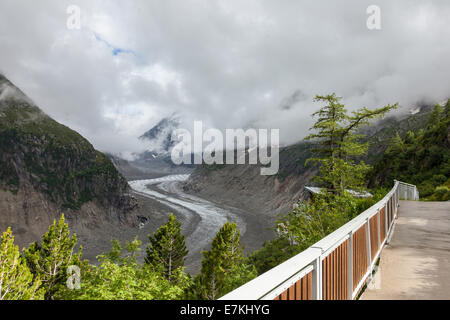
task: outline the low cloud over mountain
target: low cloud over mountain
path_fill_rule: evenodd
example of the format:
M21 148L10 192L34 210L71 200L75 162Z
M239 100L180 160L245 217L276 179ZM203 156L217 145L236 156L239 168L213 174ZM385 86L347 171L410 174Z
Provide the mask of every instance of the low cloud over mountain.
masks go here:
M381 30L370 31L366 26L368 1L306 1L150 1L146 0L124 1L54 1L2 0L0 4L0 69L52 117L78 131L92 141L95 147L107 152L129 154L146 150L146 145L137 137L174 112L183 112L183 127L189 129L194 120L203 120L206 126L221 128L259 127L280 129L282 144L292 143L304 137L312 122L310 115L317 107L312 101L315 94L335 92L344 98L349 110L364 106L371 107L397 102L409 107L423 101L441 101L449 97L450 69L450 29L448 25L450 1L376 1L381 10ZM69 30L66 26L68 15L65 10L73 3L81 8L81 30Z

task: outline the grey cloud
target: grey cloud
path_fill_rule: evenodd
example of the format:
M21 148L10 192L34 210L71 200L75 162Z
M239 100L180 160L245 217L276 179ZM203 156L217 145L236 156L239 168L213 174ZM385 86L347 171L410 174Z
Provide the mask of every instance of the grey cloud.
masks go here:
M290 110L294 105L303 100L306 100L307 96L307 95L303 93L300 89L296 90L295 90L293 94L289 96L282 101L281 108L283 110Z
M450 29L448 25L450 6L448 1L426 1L413 0L395 1L381 0L375 3L381 7L382 31L371 31L366 28L366 9L373 2L363 0L341 1L236 1L94 1L52 1L2 0L0 4L0 69L51 116L85 135L99 149L112 152L136 151L144 147L137 138L164 117L178 111L185 120L184 127L189 128L194 120L202 120L209 126L220 128L259 127L280 128L282 143L292 143L304 137L312 123L311 114L319 106L311 101L315 94L337 93L350 110L363 106L372 107L397 102L404 106L411 106L422 101L441 101L449 97L450 69ZM82 31L72 31L65 29L66 9L69 4L78 4L82 11ZM123 49L114 56L111 48ZM103 41L96 39L96 33Z

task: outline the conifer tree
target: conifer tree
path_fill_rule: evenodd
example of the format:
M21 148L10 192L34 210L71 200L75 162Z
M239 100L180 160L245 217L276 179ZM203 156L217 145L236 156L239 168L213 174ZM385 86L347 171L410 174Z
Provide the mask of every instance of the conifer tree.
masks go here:
M316 179L319 183L329 191L338 195L343 193L347 188L352 189L361 189L364 184L364 177L370 167L363 162L356 163L355 159L367 152L368 144L360 142L361 136L357 131L363 126L370 124L370 120L383 117L389 111L396 108L397 104L386 106L372 110L365 108L365 107L353 112L350 116L342 103L340 103L341 97L337 97L335 93L323 96L317 95L315 101L328 103L318 111L312 115L318 118L311 130L316 131L305 138L308 140L312 140L316 143L317 147L311 151L317 155L306 162L315 162L320 165L319 174Z
M91 265L87 266L82 274L81 286L80 290L66 290L62 292L62 298L73 300L166 300L183 299L186 288L190 286L190 278L180 270L176 276L177 280L170 283L162 274L143 264L138 264L138 257L140 253L141 241L136 238L124 246L117 240L112 241L113 246L110 252L97 256L99 263L97 266Z
M44 234L41 245L36 242L30 245L24 252L24 256L32 273L42 281L41 287L45 290L45 299L54 299L54 295L60 287L66 285L67 277L67 268L71 265L81 266L81 246L77 254L74 250L77 242L77 238L75 234L71 237L69 228L67 223L65 223L64 215L62 215L58 223L54 220L53 224L49 227L48 232Z
M447 118L445 119L449 119L450 117L450 99L448 99L446 104L444 108L444 116Z
M0 300L39 300L44 298L44 291L39 288L41 284L39 277L34 278L27 265L20 255L18 246L14 245L14 237L10 228L8 228L6 232L4 232L0 240Z
M398 135L398 131L395 136L391 139L389 146L386 153L395 154L403 152L404 152L405 148L403 141L399 134Z
M150 243L146 249L147 256L146 254L145 262L155 268L160 268L169 282L171 282L174 274L181 268L184 266L185 259L188 253L185 242L185 237L181 233L181 222L177 221L175 216L171 214L167 223L159 228L152 236L148 236Z
M252 267L244 263L243 251L240 245L240 232L237 228L236 224L227 222L218 232L212 243L212 247L210 251L204 251L202 263L201 272L195 279L193 289L195 298L199 299L214 300L219 298L230 291L249 281L256 276L256 270Z
M428 121L428 128L438 127L439 126L441 114L442 114L444 110L440 104L436 104L436 105L433 110L430 114Z

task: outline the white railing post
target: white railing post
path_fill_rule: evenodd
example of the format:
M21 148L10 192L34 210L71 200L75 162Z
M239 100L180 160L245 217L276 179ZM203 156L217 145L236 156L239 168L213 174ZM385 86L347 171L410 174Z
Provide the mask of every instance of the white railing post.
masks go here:
M349 235L348 255L348 274L348 300L352 300L353 298L353 232L350 232Z
M312 274L312 299L315 300L322 300L322 279L321 256L319 256L314 262L313 264L314 268Z

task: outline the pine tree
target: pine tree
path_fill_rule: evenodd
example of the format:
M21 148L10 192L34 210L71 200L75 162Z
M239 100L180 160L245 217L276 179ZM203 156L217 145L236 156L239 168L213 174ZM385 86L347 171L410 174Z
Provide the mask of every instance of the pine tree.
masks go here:
M441 114L442 114L444 110L440 104L436 104L436 105L433 110L430 114L428 121L428 128L438 127L439 126Z
M32 300L43 299L44 295L44 291L39 288L41 284L39 277L34 278L27 265L20 255L18 246L14 245L14 237L10 228L8 228L6 232L4 232L0 240L0 300Z
M444 114L447 120L448 119L450 118L450 99L448 99L446 104L444 108Z
M316 96L315 101L328 103L318 111L312 115L318 118L311 130L316 131L304 139L309 140L314 140L317 147L311 151L317 155L307 160L307 163L311 161L319 164L319 174L316 179L322 186L333 193L339 194L343 194L346 189L361 189L364 184L364 177L370 167L363 162L356 163L354 159L366 153L368 149L368 143L362 143L360 140L362 136L357 133L360 128L370 124L370 120L383 117L389 111L396 108L398 104L383 106L385 107L370 110L365 107L353 112L349 116L343 104L340 103L341 97L338 97L334 94L323 96Z
M392 154L397 154L405 151L405 147L402 139L398 133L398 131L395 136L391 139L389 146L387 150L387 153Z
M31 270L35 276L41 279L42 283L41 287L45 290L45 299L54 299L55 294L61 286L65 286L67 279L67 268L71 265L81 266L81 246L77 254L73 251L77 242L77 238L75 234L71 237L69 228L65 221L63 214L58 223L54 220L53 224L49 227L48 232L42 237L42 244L34 243L29 246L24 252L24 256Z
M181 268L184 266L185 259L188 253L185 242L185 237L181 233L181 222L177 221L175 216L171 214L167 223L159 228L152 236L148 236L150 243L146 249L147 257L146 255L145 262L155 268L160 268L169 282L171 282L174 274Z
M202 263L201 272L195 279L193 289L195 298L200 299L215 300L237 287L251 280L256 274L254 267L251 267L244 263L243 251L240 245L240 232L237 228L236 224L227 222L218 232L212 243L212 247L210 251L204 251Z

